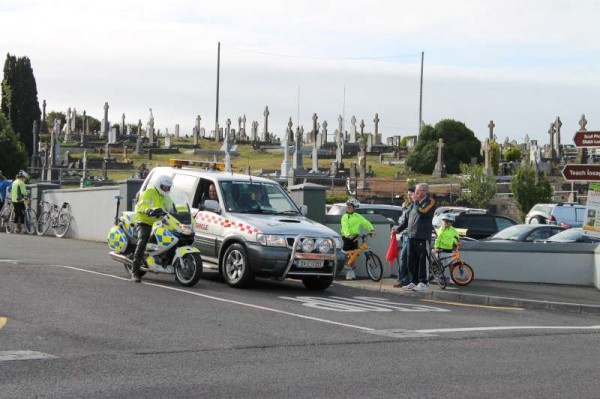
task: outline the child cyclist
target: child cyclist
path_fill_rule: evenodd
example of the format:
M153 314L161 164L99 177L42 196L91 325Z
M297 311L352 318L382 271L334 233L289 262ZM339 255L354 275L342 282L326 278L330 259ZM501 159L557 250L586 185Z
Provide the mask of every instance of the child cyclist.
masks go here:
M458 232L453 226L455 219L454 215L447 213L441 216L443 224L437 231L437 237L434 243L433 255L436 256L442 265L446 266L447 261L451 260L451 255L459 240L460 236Z
M371 223L360 214L354 212L359 208L360 204L358 200L351 198L346 203L346 214L343 215L341 219L341 233L343 240L343 250L346 251L353 250L358 248L358 243L356 239L360 232L361 226L369 230L371 235L375 235L374 229ZM356 278L353 267L347 265L346 280L351 280Z

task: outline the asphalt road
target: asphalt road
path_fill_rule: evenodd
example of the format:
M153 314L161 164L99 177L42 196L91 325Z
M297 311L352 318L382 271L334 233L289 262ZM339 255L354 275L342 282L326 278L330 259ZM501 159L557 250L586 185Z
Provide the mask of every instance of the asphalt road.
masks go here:
M193 289L181 287L170 276L149 275L142 284L130 283L122 266L108 258L106 244L44 237L0 234L0 398L419 398L598 398L600 387L600 320L599 316L433 302L335 285L321 294L305 290L301 282L260 280L252 289L240 290L227 287L214 272L208 272Z

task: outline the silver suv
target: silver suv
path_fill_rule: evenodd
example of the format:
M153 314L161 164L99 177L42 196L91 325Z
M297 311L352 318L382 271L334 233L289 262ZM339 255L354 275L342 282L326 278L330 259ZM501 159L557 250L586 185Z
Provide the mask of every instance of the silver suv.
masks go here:
M534 205L525 217L525 223L530 224L553 224L568 228L575 227L582 227L584 222L585 212L585 206L574 203L559 203L555 204L538 204Z

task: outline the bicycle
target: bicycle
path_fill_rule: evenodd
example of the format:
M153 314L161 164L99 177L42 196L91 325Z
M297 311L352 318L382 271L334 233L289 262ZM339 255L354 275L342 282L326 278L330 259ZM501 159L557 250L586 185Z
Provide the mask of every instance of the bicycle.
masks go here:
M468 286L474 279L474 272L471 266L462 260L459 253L460 241L452 253L441 252L440 254L448 255L442 257L439 255L435 255L432 253L428 256L430 261L429 275L428 282L434 280L441 289L445 289L447 285L446 277L444 272L447 267L450 271L450 277L456 286Z
M30 202L27 198L24 202L25 207L24 212L24 223L22 227L30 235L35 233L36 219L36 214L34 210L29 206ZM6 225L6 232L10 234L11 233L15 232L15 222L14 224L15 212L14 205L11 200L11 202L9 205L10 209L7 217L3 210L3 218Z
M361 245L357 249L345 251L347 258L347 263L351 268L362 251L365 253L366 261L366 270L370 279L376 282L380 281L383 276L383 265L381 260L378 255L373 252L366 242L367 237L371 236L371 234L367 234L363 235L359 235L356 239L361 238Z
M10 217L13 208L11 199L7 196L4 202L3 206L0 211L0 229L4 229L8 233L12 233L12 224L10 221ZM9 223L11 225L9 228Z
M40 208L42 211L38 219L36 228L37 234L41 236L45 234L50 227L52 227L54 234L57 238L61 238L65 236L69 230L70 224L71 223L70 204L64 201L61 206L44 201L40 202Z

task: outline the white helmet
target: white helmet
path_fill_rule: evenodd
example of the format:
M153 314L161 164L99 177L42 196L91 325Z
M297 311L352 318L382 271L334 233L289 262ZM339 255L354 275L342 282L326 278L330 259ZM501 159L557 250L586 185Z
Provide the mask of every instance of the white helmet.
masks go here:
M346 205L350 205L354 207L356 209L358 209L360 205L360 201L356 200L358 199L351 198L346 201Z
M19 170L18 174L16 175L19 177L21 177L25 179L29 179L29 174L23 170Z
M160 176L155 182L155 187L158 192L163 196L169 192L173 184L173 183L172 179L168 176L164 175L165 176Z
M444 213L441 217L441 220L446 220L451 222L455 222L455 216L452 214L448 213Z

